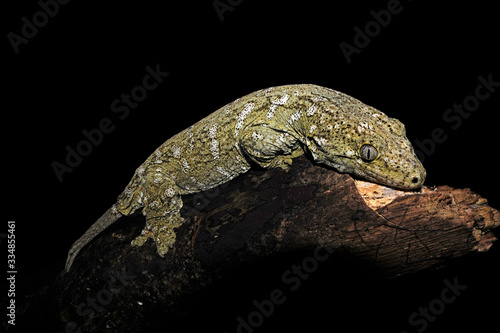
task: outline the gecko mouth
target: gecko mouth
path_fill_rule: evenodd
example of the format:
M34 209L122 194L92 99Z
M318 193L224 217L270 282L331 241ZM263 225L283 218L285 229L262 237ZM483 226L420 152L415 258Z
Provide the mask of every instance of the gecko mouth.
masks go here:
M353 158L348 156L336 156L341 157L354 162L341 164L339 163L335 163L331 161L324 163L342 173L348 173L352 175L356 176L362 179L382 185L398 189L405 190L412 190L420 187L423 182L420 177L413 177L411 181L397 182L367 168Z
M417 177L413 177L410 182L395 182L376 173L369 170L364 170L361 172L355 170L355 175L364 179L378 184L403 190L412 190L421 187L421 178Z
M402 190L412 190L420 187L421 186L419 177L416 181L399 183L385 177L384 177L377 173L366 169L367 168L360 168L361 170L352 167L352 164L348 165L342 165L328 161L323 163L341 173L348 173L357 178L375 183L386 186ZM345 157L347 158L351 159L353 158Z

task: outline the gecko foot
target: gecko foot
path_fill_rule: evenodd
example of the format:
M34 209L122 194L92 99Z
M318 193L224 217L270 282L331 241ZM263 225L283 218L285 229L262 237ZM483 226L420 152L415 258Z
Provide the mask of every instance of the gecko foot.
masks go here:
M141 235L135 238L130 244L134 246L142 246L150 237L155 242L158 254L163 258L168 251L168 250L173 247L176 239L174 228L179 227L182 223L184 219L179 216L163 216L159 217L147 218L146 227L142 230Z
M279 155L269 162L269 166L267 167L274 168L281 168L285 170L289 168L292 164L293 163L293 159L303 154L303 150L301 149L296 149L289 155Z

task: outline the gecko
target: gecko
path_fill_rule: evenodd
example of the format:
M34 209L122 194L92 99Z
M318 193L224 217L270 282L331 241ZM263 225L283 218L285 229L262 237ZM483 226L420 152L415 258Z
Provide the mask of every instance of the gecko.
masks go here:
M305 153L316 163L330 167L342 173L348 173L366 180L395 188L406 190L419 189L423 184L427 173L406 136L405 126L398 120L348 95L332 89L310 84L296 84L272 87L256 91L227 104L193 125L167 140L149 156L145 162L138 167L129 183L113 205L72 245L67 257L65 272L69 271L76 256L90 241L122 216L130 215L141 208L146 220L145 229L131 242L132 246L141 246L150 239L155 243L158 254L162 257L173 247L176 239L175 229L181 226L184 220L181 216L182 195L204 191L225 183L255 166L263 168L289 168L293 159Z

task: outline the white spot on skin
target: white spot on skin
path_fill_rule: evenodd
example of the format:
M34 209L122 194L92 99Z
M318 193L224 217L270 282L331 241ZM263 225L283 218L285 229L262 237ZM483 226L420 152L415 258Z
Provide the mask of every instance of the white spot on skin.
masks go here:
M309 107L306 113L307 116L313 116L317 109L317 108L313 103L313 105Z
M209 130L209 137L212 139L210 143L210 150L212 155L214 159L218 160L219 158L219 144L216 138L217 132L217 123L216 123L212 125Z
M310 128L309 132L310 134L314 132L315 129L317 128L316 125L312 125Z
M210 150L213 158L217 160L219 159L219 144L217 140L216 139L212 139L210 143Z
M218 166L217 168L217 172L218 172L223 175L230 178L231 176L232 175L223 168L224 167Z
M212 140L213 139L216 137L217 130L217 126L218 124L216 123L212 125L209 130L209 136Z
M140 166L136 171L136 172L139 177L143 177L142 176L145 170L144 166Z
M193 150L194 146L194 135L192 131L194 126L195 125L193 125L189 127L187 133L188 133L189 145L189 149L192 150Z
M182 169L184 173L187 173L190 169L190 167L186 159L183 159L182 162Z
M300 119L302 115L302 113L299 109L297 112L291 115L291 117L288 122L291 124L296 121Z
M165 195L166 196L170 198L174 196L175 194L175 192L173 188L171 187L170 187L166 189L164 193Z
M263 139L263 135L259 134L255 132L252 133L252 138L255 140L261 140Z
M328 140L327 140L323 137L318 137L317 136L316 141L319 145L323 147L328 145Z
M124 191L124 192L127 197L131 196L132 192L131 188L127 187Z
M180 158L181 152L181 148L179 146L175 145L173 145L172 148L173 156L177 158Z
M150 203L149 206L152 207L159 207L160 205L158 201L154 201Z
M255 106L255 104L253 103L247 103L239 115L235 126L235 136L238 136L239 130L243 127L244 121L245 119Z
M357 128L359 133L361 133L368 129L373 130L372 125L368 123L364 122L360 122Z
M271 103L274 104L279 105L283 105L288 101L289 97L289 96L290 95L286 94L284 95L278 99L273 100Z
M267 114L267 119L272 119L274 115L275 111L277 107L277 105L276 104L272 104Z

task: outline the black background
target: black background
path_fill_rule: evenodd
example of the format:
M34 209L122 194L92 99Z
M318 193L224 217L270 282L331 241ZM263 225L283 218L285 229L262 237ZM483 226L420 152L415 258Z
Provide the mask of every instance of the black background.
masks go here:
M17 7L4 9L4 48L6 71L3 102L5 155L4 223L1 232L5 232L8 220L16 220L17 268L20 281L49 268L62 267L69 247L114 201L139 165L166 139L234 99L261 88L291 83L313 83L342 91L403 121L410 141L428 139L435 128L442 128L448 137L423 161L428 173L426 184L469 188L487 198L491 206L500 208L498 166L498 136L499 88L455 130L442 119L445 111L474 93L480 75L500 82L498 39L498 10L494 2L461 2L401 1L402 10L348 63L339 46L342 41L353 45L356 26L363 29L373 18L369 11L386 9L389 1L346 2L244 0L225 13L221 22L212 1L140 2L94 2L72 1L59 7L59 12L15 53L7 37L9 31L20 35L23 15L30 20L40 8L36 1L25 1ZM460 329L490 331L496 326L500 295L498 280L499 247L496 243L488 253L476 255L444 268L388 281L336 271L332 261L326 262L258 328L258 332L298 328L316 331L379 330L386 332L417 331L408 322L408 316L441 295L445 279L469 286L425 331L430 332L450 332ZM251 301L265 299L272 289L283 287L279 276L290 267L288 262L274 271L254 272L255 283L251 287L235 281L231 288L253 290L238 297L231 314L213 318L205 329L235 332L237 315L245 316L253 309ZM110 118L116 127L59 183L51 165L55 160L64 163L67 145L75 148L83 138L82 130L96 128L103 118ZM155 67L171 74L122 121L110 108L112 102L142 82L146 66ZM213 307L225 306L214 299ZM300 263L302 256L290 261Z

